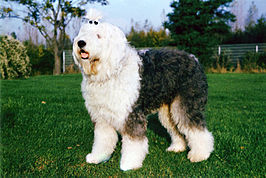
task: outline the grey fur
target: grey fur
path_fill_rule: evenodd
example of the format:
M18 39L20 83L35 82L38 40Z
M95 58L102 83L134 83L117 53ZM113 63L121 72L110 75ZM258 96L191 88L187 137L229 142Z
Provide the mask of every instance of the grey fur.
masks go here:
M133 137L143 137L146 132L146 121L144 116L152 111L160 108L162 104L166 104L170 106L176 97L180 98L180 102L182 109L184 112L184 120L182 122L186 123L186 127L190 127L192 130L195 126L198 129L203 130L206 126L204 115L205 106L207 102L208 88L206 77L198 61L195 60L195 57L185 52L174 49L162 48L164 49L153 49L140 53L139 54L142 59L143 65L140 70L141 82L141 87L139 97L133 108L133 112L131 113L126 121L124 131ZM143 126L139 125L143 124Z
M138 139L142 139L146 136L147 122L144 114L142 113L144 112L139 112L133 111L128 117L126 120L126 123L124 127L123 134L126 134L132 137L133 138Z

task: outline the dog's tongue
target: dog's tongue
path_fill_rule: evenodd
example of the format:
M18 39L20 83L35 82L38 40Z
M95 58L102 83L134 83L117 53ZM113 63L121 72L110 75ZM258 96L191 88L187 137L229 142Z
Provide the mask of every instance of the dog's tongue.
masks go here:
M84 58L88 58L88 53L81 53L81 57Z

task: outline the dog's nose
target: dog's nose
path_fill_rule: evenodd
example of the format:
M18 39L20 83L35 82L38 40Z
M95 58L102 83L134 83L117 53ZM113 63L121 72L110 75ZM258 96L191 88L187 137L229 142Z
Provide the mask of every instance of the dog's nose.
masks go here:
M79 47L80 48L84 47L86 44L86 42L82 40L78 41L77 43Z

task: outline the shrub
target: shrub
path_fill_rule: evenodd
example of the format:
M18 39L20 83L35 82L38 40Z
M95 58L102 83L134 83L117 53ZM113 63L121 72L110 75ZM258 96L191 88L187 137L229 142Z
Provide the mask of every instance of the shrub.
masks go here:
M243 60L241 62L241 67L244 71L249 72L263 71L266 67L266 52L260 53L251 52L247 52L244 56Z
M38 45L33 44L31 41L24 41L24 44L27 50L27 53L29 57L30 61L30 62L32 65L32 73L33 75L48 74L52 74L53 72L54 61L54 57L51 51L45 48L44 44Z
M30 76L31 71L31 67L30 62L25 46L19 41L10 36L0 36L0 62L1 78L4 79L26 78Z
M223 68L229 70L232 66L232 62L229 54L231 53L228 51L223 51L220 55L216 55L214 56L215 60L212 61L214 61L213 66L215 68Z
M216 54L214 54L214 55L210 60L212 63L212 67L206 67L206 72L213 73L223 73L232 72L233 68L232 62L229 53L229 51L223 51L220 55Z
M145 30L144 26L143 29L139 30L138 31L137 27L132 26L131 29L130 33L127 36L127 38L131 45L132 45L137 48L146 47L159 47L166 46L169 44L170 38L169 33L168 35L165 29L154 30L151 26L150 28Z
M266 52L261 53L259 54L259 58L257 62L258 66L264 69L266 69Z

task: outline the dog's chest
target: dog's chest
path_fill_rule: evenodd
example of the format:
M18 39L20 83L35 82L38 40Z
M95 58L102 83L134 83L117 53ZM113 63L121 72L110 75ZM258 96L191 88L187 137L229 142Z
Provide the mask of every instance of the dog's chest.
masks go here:
M84 84L82 88L82 91L84 99L93 105L99 105L97 106L104 105L110 105L110 107L114 105L115 103L119 102L123 98L121 94L125 93L121 87L119 87L119 84L113 83L109 82L111 83L90 84Z
M136 100L138 96L138 92L137 88L132 87L129 83L126 83L120 80L110 80L110 81L98 84L90 84L83 80L82 87L82 93L85 100L85 104L91 116L95 118L101 117L106 119L113 118L121 120L124 120L125 118L131 110L132 106Z

